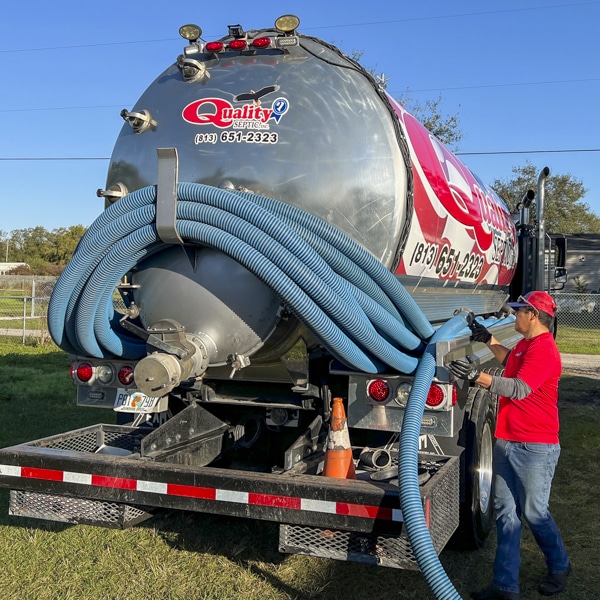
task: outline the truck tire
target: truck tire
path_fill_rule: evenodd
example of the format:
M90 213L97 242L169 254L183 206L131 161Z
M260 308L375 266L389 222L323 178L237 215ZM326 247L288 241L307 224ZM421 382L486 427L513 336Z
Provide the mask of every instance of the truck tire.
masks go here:
M465 449L462 455L463 463L462 470L464 496L461 503L459 528L455 537L458 546L465 549L477 549L483 545L491 530L494 522L492 484L492 461L497 404L495 397L483 388L473 389L473 399L470 410L465 417Z

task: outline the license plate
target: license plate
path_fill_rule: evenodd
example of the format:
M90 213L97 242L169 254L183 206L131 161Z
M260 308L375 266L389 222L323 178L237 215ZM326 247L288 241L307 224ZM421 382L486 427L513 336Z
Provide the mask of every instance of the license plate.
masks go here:
M164 396L159 398L146 396L146 395L137 390L132 390L118 389L113 409L118 412L135 413L154 413L166 411L168 407L168 396Z

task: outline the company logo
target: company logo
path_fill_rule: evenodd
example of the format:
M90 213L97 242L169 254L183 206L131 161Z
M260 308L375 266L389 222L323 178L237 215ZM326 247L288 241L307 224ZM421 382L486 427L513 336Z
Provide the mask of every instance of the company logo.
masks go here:
M270 120L277 124L290 107L287 99L280 97L273 101L270 107L263 106L258 98L241 106L235 107L228 101L221 98L203 98L190 103L182 110L182 116L185 121L198 125L213 125L219 128L233 127L243 129L268 129ZM246 94L241 94L235 98L242 99Z
M481 184L453 154L408 113L403 115L409 137L427 179L436 195L448 213L459 222L472 229L480 249L486 251L492 247L495 229L510 234L514 229L509 213L492 190Z

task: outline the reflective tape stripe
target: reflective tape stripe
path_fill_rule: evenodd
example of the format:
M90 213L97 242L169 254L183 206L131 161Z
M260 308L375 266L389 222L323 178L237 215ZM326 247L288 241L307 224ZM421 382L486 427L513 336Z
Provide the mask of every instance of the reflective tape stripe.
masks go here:
M96 475L92 474L91 479L92 477L91 484L94 486L124 489L132 490L136 490L137 485L137 481L133 479L120 478L116 477L112 477Z
M67 471L0 464L0 475L61 482L99 487L131 490L140 492L250 505L346 516L369 519L387 520L403 522L402 510L383 507L340 502L319 500L273 494L250 492L244 492L189 485L141 480Z
M167 494L168 488L168 484L164 483L147 481L143 480L137 480L137 491L161 494Z
M49 469L39 468L21 467L21 477L26 478L59 481L63 481L63 471Z
M0 475L19 477L21 476L21 467L10 465L0 465Z
M248 502L252 505L256 505L281 508L287 508L295 510L301 510L301 499L297 497L282 496L266 494L250 493Z
M193 486L177 484L167 484L167 495L171 495L211 500L216 500L216 489L212 488L206 488L197 486Z
M248 492L241 492L226 490L216 489L216 500L227 502L237 503L244 504L248 504L248 499L249 495Z
M326 513L332 514L336 514L336 503L334 502L317 500L309 499L302 499L301 505L301 509L308 511Z
M64 472L63 479L64 482L72 483L76 483L88 485L92 485L92 475L83 473L69 472Z

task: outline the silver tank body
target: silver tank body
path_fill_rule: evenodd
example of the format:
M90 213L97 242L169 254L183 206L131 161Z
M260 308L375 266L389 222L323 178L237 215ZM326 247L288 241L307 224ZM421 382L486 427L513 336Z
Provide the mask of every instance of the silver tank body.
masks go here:
M391 109L370 78L335 50L309 38L300 38L300 44L283 52L272 51L248 55L228 53L217 56L200 53L196 58L205 65L209 77L195 82L186 81L176 63L168 68L151 84L131 110L135 112L148 111L154 125L142 133L136 133L125 123L114 148L106 187L122 182L130 192L157 183L157 148L177 148L179 160L179 181L221 186L225 180L236 186L292 204L329 222L359 242L389 268L393 269L410 212L406 161ZM167 317L184 325L188 333L209 334L216 349L210 364L221 364L231 353L254 355L277 329L280 318L280 301L272 291L241 266L213 251L200 253L195 263L181 250L166 246L164 251L144 261L134 272L135 296L145 327Z

